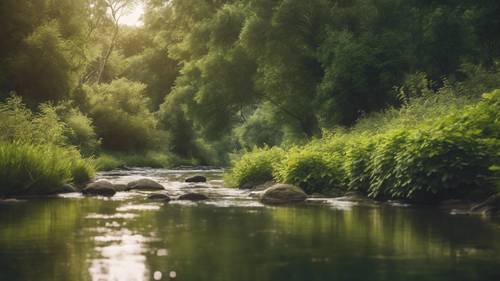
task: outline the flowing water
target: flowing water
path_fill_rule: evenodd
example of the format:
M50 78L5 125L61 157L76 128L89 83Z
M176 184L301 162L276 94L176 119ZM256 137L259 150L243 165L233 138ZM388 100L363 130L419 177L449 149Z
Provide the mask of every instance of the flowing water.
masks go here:
M190 174L206 174L210 183L195 190L207 193L214 199L199 203L175 201L168 203L146 201L142 192L121 192L111 198L87 198L74 193L58 197L0 202L0 281L111 280L125 281L142 280L265 281L354 280L480 280L489 281L500 280L500 223L472 216L453 216L434 209L405 206L372 205L368 206L333 200L296 206L267 207L249 198L247 192L222 187L221 171L179 171L138 169L105 173L98 176L119 183L124 183L139 177L150 177L162 183L171 195L178 195L193 188L181 181Z

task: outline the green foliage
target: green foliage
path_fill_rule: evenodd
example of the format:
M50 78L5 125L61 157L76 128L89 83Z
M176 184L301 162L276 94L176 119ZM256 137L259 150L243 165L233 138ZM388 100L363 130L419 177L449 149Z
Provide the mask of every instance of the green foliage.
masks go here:
M154 116L149 110L148 106L149 100L144 94L145 85L124 79L119 79L107 84L94 85L85 87L88 101L87 110L89 115L92 119L98 136L102 138L102 146L104 149L122 151L126 150L137 151L145 150L151 148L155 148L158 142L156 126L157 122Z
M57 22L50 22L35 29L32 34L25 39L24 45L19 52L13 59L9 61L10 74L8 76L13 84L16 92L25 97L28 102L32 104L49 100L57 100L68 96L74 83L74 77L71 71L74 66L68 51L69 47L60 34L59 28Z
M142 167L161 168L165 168L169 167L174 163L178 163L172 157L166 154L159 152L149 151L141 154L121 153L103 153L96 159L95 164L98 170L106 171L120 168L129 167Z
M1 133L0 138L1 141L14 142L14 141L27 143L40 144L46 143L60 145L66 142L64 135L65 125L59 121L55 108L46 104L41 105L38 113L34 113L23 104L21 98L17 96L12 96L3 103L0 103L0 128Z
M307 193L319 192L333 188L343 188L341 182L343 173L342 168L339 164L340 161L336 161L339 155L332 155L316 150L314 146L309 146L299 149L292 149L286 153L286 156L282 162L276 165L274 172L275 176L278 181L293 184L299 186Z
M363 119L358 126L347 132L338 131L301 147L296 147L282 153L281 159L270 159L275 162L254 161L262 152L265 157L265 150L243 155L238 162L233 163L233 168L229 177L240 179L254 171L265 171L264 175L273 175L279 181L300 186L308 193L319 192L329 188L344 188L361 191L374 198L399 199L421 202L433 202L444 199L486 195L492 191L498 178L497 168L500 162L500 89L486 94L479 101L457 97L445 88L440 90L442 97L415 98L399 111L392 110Z
M82 183L91 179L94 175L93 165L87 160L83 160L78 152L72 149L64 148L48 144L37 144L15 143L0 142L0 181L3 183L0 187L0 195L31 195L48 194L58 191L62 185L68 182Z
M274 165L282 160L284 156L284 152L282 149L274 147L275 148L265 148L259 149L257 148L248 153L244 154L237 160L233 161L231 169L226 178L226 185L241 187L244 185L257 185L273 179L273 165Z
M275 116L277 113L269 106L261 106L255 110L249 118L240 126L234 129L234 133L241 145L246 149L250 149L253 147L258 147L273 146L281 144L284 136L281 126Z
M86 155L90 155L98 151L100 144L100 140L98 140L96 133L95 134L93 123L91 119L76 109L72 108L63 116L63 121L67 127L67 131L66 133L69 143L79 148L82 153Z

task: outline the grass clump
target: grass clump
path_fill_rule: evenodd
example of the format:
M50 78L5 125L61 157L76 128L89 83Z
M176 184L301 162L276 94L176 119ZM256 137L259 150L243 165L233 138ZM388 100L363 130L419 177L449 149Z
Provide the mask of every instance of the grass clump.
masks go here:
M27 195L48 194L56 192L60 189L63 184L71 182L80 183L87 181L94 176L94 171L92 163L88 160L82 159L78 151L49 144L38 144L14 143L0 142L0 180L2 183L0 186L0 195L6 196L13 195Z
M69 144L65 132L67 128L66 124L59 119L55 108L48 104L41 104L37 113L26 108L19 97L13 96L0 105L0 128L2 132L0 136L0 196L49 194L58 191L65 183L82 183L90 180L94 175L95 169L91 160L83 158L78 150Z

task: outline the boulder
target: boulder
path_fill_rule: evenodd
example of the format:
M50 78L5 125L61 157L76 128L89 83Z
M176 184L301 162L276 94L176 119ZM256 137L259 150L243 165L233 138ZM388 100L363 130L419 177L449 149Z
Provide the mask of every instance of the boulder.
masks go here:
M483 202L472 207L470 211L473 213L481 213L485 215L492 216L500 216L500 193L498 193L483 201Z
M185 182L197 182L197 183L201 182L205 182L207 181L206 177L198 175L197 176L189 177L185 179Z
M128 183L127 186L127 190L142 190L149 191L160 190L164 190L164 187L160 184L153 180L145 178L137 180Z
M300 203L305 201L307 197L306 193L298 187L292 185L286 184L275 184L267 189L261 194L260 199L261 202L267 204L279 204L296 203Z
M149 195L148 195L147 199L157 201L161 201L168 202L172 199L166 194L162 193L154 193Z
M113 189L114 187L115 191L119 192L123 191L127 191L127 185L125 184L113 184Z
M87 195L94 195L109 196L113 196L116 192L113 186L110 182L103 180L88 184L82 191L82 194Z
M209 198L205 195L200 193L187 193L180 196L179 196L178 200L196 201L206 200Z

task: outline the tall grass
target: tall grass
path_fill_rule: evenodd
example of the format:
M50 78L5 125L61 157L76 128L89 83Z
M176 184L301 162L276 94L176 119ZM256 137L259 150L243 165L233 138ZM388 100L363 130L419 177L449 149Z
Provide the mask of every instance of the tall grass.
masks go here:
M486 94L480 99L469 98L455 95L451 92L442 91L436 95L415 99L399 110L393 109L369 116L362 120L351 131L339 130L335 132L326 132L322 139L313 141L306 145L292 148L270 161L263 161L260 156L270 152L265 149L249 153L235 161L228 177L240 185L250 178L252 182L268 179L270 174L277 181L299 185L308 193L334 188L341 188L361 191L374 198L397 199L425 202L431 202L444 199L468 197L475 193L488 193L494 189L493 184L498 177L498 167L500 163L500 89ZM265 170L266 173L258 174L253 171Z
M69 148L64 148L53 145L45 144L29 144L0 142L0 195L25 195L46 194L57 192L63 184L70 182L80 183L87 181L93 177L94 171L92 163L88 160L84 160L77 151Z

